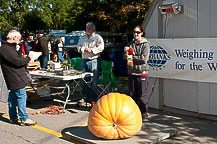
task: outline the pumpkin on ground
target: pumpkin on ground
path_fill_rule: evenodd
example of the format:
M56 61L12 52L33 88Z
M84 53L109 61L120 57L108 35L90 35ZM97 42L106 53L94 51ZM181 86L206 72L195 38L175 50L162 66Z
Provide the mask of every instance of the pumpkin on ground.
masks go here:
M138 133L141 128L142 124L142 120L141 113L137 105L132 98L124 94L116 93L110 93L107 95L105 95L99 99L95 105L94 105L89 114L88 121L88 128L91 133L97 137L107 139L120 139L132 137L134 135Z

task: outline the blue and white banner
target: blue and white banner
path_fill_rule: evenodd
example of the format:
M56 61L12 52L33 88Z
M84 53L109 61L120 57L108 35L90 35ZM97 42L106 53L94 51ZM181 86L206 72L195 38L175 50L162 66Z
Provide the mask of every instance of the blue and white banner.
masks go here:
M208 82L217 83L217 38L186 38L188 39L182 38L184 39L148 39L150 43L150 54L149 63L150 67L149 76L154 77L173 79L185 80L201 82Z

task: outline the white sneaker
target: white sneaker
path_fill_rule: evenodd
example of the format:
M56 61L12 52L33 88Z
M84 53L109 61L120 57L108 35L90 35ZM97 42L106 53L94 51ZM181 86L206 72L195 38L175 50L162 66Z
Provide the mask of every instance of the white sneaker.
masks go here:
M37 124L38 123L30 119L25 120L27 121L21 122L21 126L32 126Z
M86 102L85 101L85 100L83 98L78 101L80 103Z

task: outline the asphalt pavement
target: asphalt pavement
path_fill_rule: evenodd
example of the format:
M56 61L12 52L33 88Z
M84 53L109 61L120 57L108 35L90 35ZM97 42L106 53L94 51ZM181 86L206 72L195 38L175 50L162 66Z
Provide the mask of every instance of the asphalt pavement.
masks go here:
M65 113L59 114L60 115L40 114L32 115L32 113L47 110L46 106L51 105L58 106L63 104L63 100L55 95L53 100L33 99L27 107L27 112L30 118L38 122L36 126L20 126L17 124L10 124L8 117L8 108L7 103L0 102L0 140L2 144L60 144L75 143L77 144L81 142L68 140L64 138L62 134L67 131L76 127L83 126L87 124L87 120L90 108L86 107L78 107L75 101L70 102L66 107ZM150 117L148 121L173 127L179 130L176 135L161 141L162 144L217 144L217 121L215 121L187 116L159 110L154 109L150 109ZM79 96L79 92L77 92L78 98Z

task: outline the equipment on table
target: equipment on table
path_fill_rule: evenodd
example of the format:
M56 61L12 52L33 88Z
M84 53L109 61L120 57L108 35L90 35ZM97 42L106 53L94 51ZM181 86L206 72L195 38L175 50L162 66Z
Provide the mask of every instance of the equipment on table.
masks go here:
M81 71L80 71L72 69L67 69L69 70L57 70L53 72L57 75L63 76L72 75L82 74L81 73L83 72Z
M61 64L58 62L59 63L53 62L51 63L50 64L50 69L55 69L53 70L60 69L61 68Z
M40 64L37 60L37 62L28 63L27 67L29 71L33 71L39 69L40 69Z
M83 81L89 85L89 83L84 80L87 77L93 77L93 73L88 72L84 72L76 71L79 73L74 74L70 73L72 74L64 76L59 75L59 72L61 75L61 71L55 70L51 70L54 72L40 71L31 71L30 73L32 77L40 78L51 79L60 80L64 82L65 86L61 94L65 94L65 91L67 95L64 104L64 110L69 98L69 97L75 93L76 89L80 87L81 89L81 82ZM64 75L64 71L71 72L75 71L73 70L62 70L62 71ZM58 73L57 75L55 72L55 71Z

